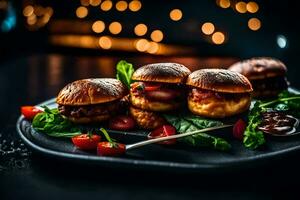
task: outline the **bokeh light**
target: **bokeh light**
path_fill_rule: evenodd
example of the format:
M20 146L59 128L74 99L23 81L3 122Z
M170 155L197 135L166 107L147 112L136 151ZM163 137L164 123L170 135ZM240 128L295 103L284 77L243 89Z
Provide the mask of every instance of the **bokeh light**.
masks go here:
M101 38L100 36L99 43L100 47L104 49L110 49L112 45L112 41L110 37L106 36L102 36Z
M101 1L102 0L89 0L89 3L90 5L95 7L100 5Z
M80 0L82 6L89 6L90 2L90 0Z
M246 9L247 4L246 3L241 1L242 2L238 2L235 6L235 7L237 11L237 12L242 13L246 13L247 11L247 7Z
M23 15L27 17L33 14L34 10L33 6L29 5L27 6L23 9Z
M211 23L211 22L207 22L203 24L201 28L202 32L207 35L210 35L214 32L215 28L214 24Z
M121 12L126 10L128 6L127 2L125 1L120 1L116 3L116 8L118 11L122 11Z
M252 18L248 20L248 25L249 29L254 30L252 31L256 31L260 29L261 27L261 21L257 18Z
M144 24L139 24L135 26L134 31L137 36L142 36L146 34L147 32L147 26Z
M99 21L94 22L92 26L92 30L96 33L100 33L104 31L105 27L105 23L104 22L99 20Z
M103 1L103 2L100 7L103 11L108 11L112 8L113 4L111 0L107 0Z
M277 38L277 45L281 48L286 48L288 43L287 42L287 38L283 35L278 35Z
M223 42L224 44L225 39L225 35L221 32L216 32L212 35L212 39L213 43L217 44L218 45L222 44Z
M76 16L79 18L85 18L88 14L88 9L85 7L81 6L77 8L76 11Z
M246 6L247 11L251 13L256 13L259 9L259 7L257 3L252 1L250 2L248 2Z
M112 22L109 26L109 31L113 34L119 34L120 33L122 29L122 25L118 22Z
M218 5L222 8L229 8L231 4L230 1L231 0L217 0L217 5Z
M140 1L136 0L134 0L130 2L129 5L129 9L134 12L135 12L141 9L142 5Z
M144 39L141 39L137 40L137 41L135 45L136 49L141 52L144 52L148 50L150 43L149 44L148 40Z
M159 49L159 44L155 42L151 42L150 41L149 46L147 50L148 53L153 54L157 53Z
M162 41L164 36L163 35L162 31L158 30L154 30L151 34L150 36L151 38L154 42L158 42Z
M182 14L183 15L181 10L179 9L173 9L170 13L169 15L172 20L174 21L178 21L182 18Z

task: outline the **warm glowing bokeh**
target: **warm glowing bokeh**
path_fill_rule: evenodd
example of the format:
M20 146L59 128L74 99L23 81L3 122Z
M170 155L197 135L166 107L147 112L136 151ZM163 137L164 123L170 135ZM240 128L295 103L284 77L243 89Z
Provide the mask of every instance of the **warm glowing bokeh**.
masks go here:
M235 6L235 7L237 11L237 12L242 13L246 13L247 11L247 7L246 9L247 4L246 3L241 1L242 2L238 2Z
M230 1L231 0L217 0L217 4L222 8L229 8L231 4Z
M142 36L146 34L147 32L147 26L144 24L139 24L135 26L134 31L137 36Z
M100 36L99 43L100 47L104 49L110 49L112 45L112 41L110 37L106 36L102 36L101 38Z
M150 43L149 44L148 40L144 39L141 39L137 40L137 41L135 45L136 49L141 52L144 52L148 50Z
M122 30L122 25L118 22L112 22L109 26L109 31L113 34L119 34Z
M254 30L252 31L256 31L260 29L261 27L261 21L257 18L252 18L248 20L248 25L249 29Z
M23 9L23 15L27 17L33 14L34 10L33 6L29 5L27 6Z
M120 1L116 3L116 9L119 11L125 11L127 9L128 5L126 1Z
M90 0L80 0L82 6L89 6L90 2Z
M112 8L113 4L111 0L107 0L103 1L103 2L100 7L103 11L108 11Z
M136 0L134 0L130 2L129 5L129 9L134 12L135 12L141 9L142 5L140 1Z
M86 7L82 6L81 6L77 8L76 11L76 16L79 18L85 18L88 14L88 9Z
M154 42L158 42L162 41L164 36L163 35L162 31L158 30L156 30L152 32L150 36L151 38Z
M90 5L95 7L100 5L101 1L102 0L89 0L89 3Z
M252 1L250 2L248 2L246 6L247 11L251 13L256 13L259 9L259 7L257 3Z
M216 32L212 35L212 39L213 43L218 44L218 45L224 43L225 39L225 35L221 32Z
M211 22L207 22L203 24L201 28L202 32L207 35L210 35L214 32L215 28L214 24L210 23Z
M150 41L149 46L147 50L148 53L153 54L157 53L159 49L159 44L155 42L151 42Z
M178 21L182 18L182 14L183 15L181 10L179 9L173 9L170 13L169 15L172 20L174 21Z
M96 33L100 33L104 31L105 27L105 23L104 22L99 20L99 21L94 22L92 26L92 30Z

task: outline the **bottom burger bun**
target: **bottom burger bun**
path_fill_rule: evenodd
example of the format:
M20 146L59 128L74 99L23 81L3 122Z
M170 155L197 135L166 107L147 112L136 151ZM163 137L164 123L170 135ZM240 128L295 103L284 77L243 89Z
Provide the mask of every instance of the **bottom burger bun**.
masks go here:
M222 118L238 114L243 112L249 109L249 108L251 101L250 95L242 95L241 97L237 98L233 98L225 99L227 98L210 97L206 99L200 100L202 101L197 101L193 98L189 96L188 101L188 107L191 112L197 115L198 115L211 118Z
M144 129L149 129L151 130L166 124L166 122L164 118L160 116L156 113L155 112L147 111L136 108L132 106L130 106L130 113L138 125L140 127Z
M67 117L65 116L67 119L74 123L82 124L93 123L97 123L108 120L110 117L110 115L106 114L108 115L103 115L87 117Z
M144 96L138 96L131 94L130 96L130 100L133 106L145 110L158 112L171 111L177 109L181 104L177 102L171 101L173 102L167 102L169 101L164 102L160 101L155 101L151 100Z

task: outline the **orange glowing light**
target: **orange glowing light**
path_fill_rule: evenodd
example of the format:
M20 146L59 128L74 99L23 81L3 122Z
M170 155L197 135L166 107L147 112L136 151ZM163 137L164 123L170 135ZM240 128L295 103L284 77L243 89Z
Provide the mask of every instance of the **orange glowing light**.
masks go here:
M162 41L164 36L162 32L163 31L158 30L154 30L151 34L150 36L151 38L154 42L158 42Z
M248 20L248 25L249 29L254 30L252 31L256 31L260 29L261 27L261 21L259 19L255 18L252 18Z
M207 22L203 24L201 28L202 32L207 35L210 35L214 32L215 28L214 24L209 22Z
M108 11L112 8L113 4L111 0L106 0L100 5L102 6L100 6L103 11Z
M172 20L174 21L178 21L182 18L182 14L183 15L181 10L179 9L173 9L170 13L169 15Z
M250 2L248 2L246 6L247 11L251 13L256 13L259 9L259 7L257 3L252 1Z
M135 12L141 9L142 5L140 1L136 0L134 0L130 2L129 5L129 9L134 12Z
M106 36L102 36L101 38L100 36L99 43L100 47L104 49L110 49L112 45L112 41L110 37Z
M147 32L147 26L144 24L139 24L135 26L134 31L137 36L142 36L146 34Z
M34 10L33 6L29 5L27 6L23 9L23 15L27 17L33 14Z
M157 53L159 49L159 44L155 42L151 42L150 41L149 46L147 50L148 53L153 54Z
M102 0L89 0L89 4L95 7L100 5L101 1Z
M230 1L231 0L217 0L217 4L222 8L229 8L231 4Z
M246 9L247 4L246 3L241 1L242 2L238 2L235 6L236 10L240 13L246 13L247 11L247 7Z
M104 31L105 27L105 23L104 22L99 20L100 21L95 21L92 26L92 30L96 33L100 33Z
M148 40L144 39L140 39L136 42L136 46L135 44L137 50L143 52L148 50L149 46L149 44Z
M120 1L116 3L116 8L118 11L122 11L121 12L126 10L128 6L127 2L125 1Z
M76 16L79 18L85 18L88 14L88 9L85 7L81 6L77 8L76 11Z
M221 32L215 32L212 36L212 40L215 44L220 45L220 44L224 43L225 39L225 35Z
M109 26L109 31L113 34L119 34L120 33L122 29L122 25L118 22L112 22Z
M30 15L27 19L27 22L29 25L33 25L37 22L37 18L35 14Z
M89 6L90 2L90 0L80 0L82 6Z

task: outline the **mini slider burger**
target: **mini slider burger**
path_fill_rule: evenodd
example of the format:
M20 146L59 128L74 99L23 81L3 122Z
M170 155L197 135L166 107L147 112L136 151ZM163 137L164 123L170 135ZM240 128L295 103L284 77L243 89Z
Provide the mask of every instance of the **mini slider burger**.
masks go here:
M262 97L260 98L276 96L278 94L283 90L287 89L288 83L285 76L286 76L287 69L285 65L280 61L276 59L270 58L265 58L254 58L247 60L242 61L233 65L228 69L230 70L238 72L242 74L248 78L252 84L254 90L253 95L255 97Z
M188 107L191 112L198 115L206 117L215 118L222 118L234 115L241 113L249 108L251 102L250 93L252 92L252 88L251 84L246 77L238 73L227 70L221 69L203 69L194 72L190 74L187 80L187 85L190 86L190 91L188 97Z
M58 95L56 100L58 107L60 113L71 121L75 123L91 123L100 122L109 119L113 114L117 113L122 105L121 100L128 92L126 88L119 80L110 78L97 78L93 79L86 79L78 80L67 85L62 89Z
M139 68L133 73L132 80L137 81L131 85L130 94L130 101L131 103L130 112L133 117L137 123L141 128L148 129L153 129L158 127L166 123L163 117L158 114L164 112L173 111L184 105L185 101L185 95L184 84L188 75L190 74L190 70L184 66L180 64L174 63L158 63L154 64L150 64Z

